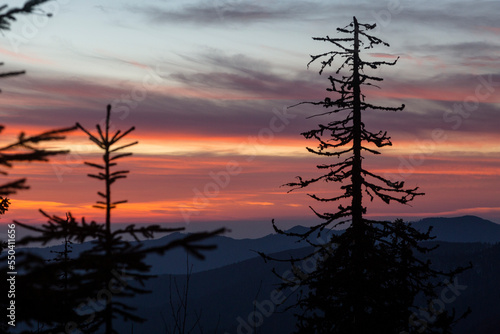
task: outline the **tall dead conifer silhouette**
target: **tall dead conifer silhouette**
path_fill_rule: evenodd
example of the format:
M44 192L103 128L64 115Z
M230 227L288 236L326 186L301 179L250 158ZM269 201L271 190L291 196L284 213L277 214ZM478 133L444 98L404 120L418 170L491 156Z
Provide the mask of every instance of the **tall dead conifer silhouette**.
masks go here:
M311 56L310 64L320 60L320 75L338 60L340 64L334 74L328 77L331 86L327 91L338 95L320 101L298 103L322 106L328 110L310 117L323 116L331 117L327 123L321 124L315 129L302 133L305 138L318 140L317 148L306 148L309 152L323 157L340 159L342 161L317 165L318 169L326 172L319 177L308 179L297 177L297 181L286 184L292 190L306 188L320 181L340 183L341 194L333 197L323 197L313 194L307 194L315 200L324 203L338 203L336 212L319 213L311 207L315 215L323 221L311 227L305 233L290 233L279 229L273 219L273 227L277 233L297 237L315 247L313 253L301 259L277 259L261 253L265 260L289 261L293 267L293 277L283 277L282 289L302 287L295 305L302 310L297 314L298 324L298 333L391 333L398 334L402 331L416 332L420 327L410 321L411 312L416 309L415 298L419 294L432 299L436 294L436 288L444 284L435 280L442 276L450 278L464 269L460 268L452 272L445 273L433 270L428 262L419 259L414 255L428 252L433 249L420 246L420 242L432 239L429 231L422 234L400 220L394 223L367 219L366 199L379 199L388 204L393 202L406 204L423 193L418 192L418 188L405 188L404 182L389 180L368 170L363 163L365 154L381 154L377 149L392 145L390 138L385 131L371 132L362 120L362 114L369 112L393 112L403 110L405 106L385 107L368 103L362 87L375 85L384 79L365 73L367 69L377 69L383 65L393 66L398 61L367 61L361 58L362 51L378 45L390 46L382 40L368 33L375 25L359 23L354 16L352 23L336 30L348 36L339 38L321 37L312 39L333 44L338 50ZM453 315L443 312L436 323L425 325L429 333L446 333L453 322ZM304 270L298 264L307 259L316 261L316 268L311 271ZM326 232L345 224L349 226L339 236ZM327 235L329 240L318 242Z

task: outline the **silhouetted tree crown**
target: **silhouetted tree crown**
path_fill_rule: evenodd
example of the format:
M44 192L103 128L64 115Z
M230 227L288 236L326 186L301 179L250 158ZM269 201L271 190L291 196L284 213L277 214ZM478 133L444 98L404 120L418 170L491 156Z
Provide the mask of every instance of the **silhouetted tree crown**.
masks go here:
M363 225L363 216L366 212L366 208L363 204L363 193L371 199L378 198L388 204L392 201L406 204L422 193L417 192L418 188L404 189L404 182L392 181L368 171L363 165L364 153L381 154L378 150L370 148L369 143L379 148L392 145L386 131L370 132L362 120L362 112L387 111L400 111L404 109L404 104L398 107L385 107L368 103L362 90L363 86L375 86L374 82L382 82L382 78L366 74L365 69L376 69L383 65L394 66L397 60L390 62L381 61L369 62L360 58L361 49L369 49L379 45L390 46L376 37L369 35L367 31L374 29L375 25L361 24L354 18L352 23L344 28L337 28L338 32L353 36L342 38L320 37L312 39L330 43L341 50L328 52L318 55L312 55L308 66L315 61L321 62L320 75L328 67L332 67L338 58L341 64L335 73L338 77L328 76L331 86L327 91L337 93L337 98L327 97L321 101L304 103L322 106L328 110L314 116L346 114L343 119L330 121L302 134L306 139L314 139L318 141L318 148L307 148L308 151L314 154L327 157L345 157L343 161L319 166L317 168L327 173L315 178L303 180L299 175L298 181L286 184L294 189L306 187L319 181L342 183L343 194L330 198L319 197L313 194L308 195L319 202L335 202L347 199L351 200L348 205L340 205L336 213L316 214L326 222L316 227L320 230L336 221L336 226L345 222L344 218L348 217L353 226ZM344 70L348 71L348 75L340 73ZM307 234L313 233L314 229Z

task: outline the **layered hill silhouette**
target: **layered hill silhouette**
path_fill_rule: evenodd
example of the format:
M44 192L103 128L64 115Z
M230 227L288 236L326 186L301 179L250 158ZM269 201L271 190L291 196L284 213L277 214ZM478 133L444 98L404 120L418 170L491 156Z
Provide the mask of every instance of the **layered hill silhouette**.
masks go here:
M476 216L469 215L460 217L450 218L437 217L435 218L426 218L414 223L414 227L421 231L427 230L428 227L433 226L432 234L436 236L436 240L452 242L480 242L493 243L500 242L500 225Z
M312 251L306 244L296 242L292 238L274 234L255 239L235 239L225 236L219 236L204 242L218 245L217 250L206 253L207 257L203 262L189 257L189 265L186 261L186 253L181 250L170 251L165 257L149 256L147 260L152 266L152 273L159 275L147 282L145 287L153 293L136 297L126 302L138 308L136 314L147 319L146 323L133 325L129 322L116 322L119 333L165 333L174 326L173 311L181 304L177 290L182 294L186 285L186 272L192 270L189 285L186 323L205 333L291 333L294 329L293 310L286 310L287 301L283 306L276 305L275 301L286 296L293 299L297 291L284 291L277 295L276 289L280 281L271 271L273 267L280 275L291 269L288 263L265 263L256 252L263 252L279 258L299 257ZM436 269L446 269L473 264L473 268L460 275L456 284L460 288L453 301L444 304L447 309L456 309L458 313L464 311L469 305L472 309L472 314L455 328L454 333L493 333L500 325L497 315L500 314L500 287L495 278L500 277L500 225L473 215L453 218L425 218L413 224L418 230L425 230L431 225L436 239L431 242L441 245L429 257ZM28 249L48 259L55 257L53 252L62 250L62 246ZM150 245L159 244L181 237L179 232L161 238L145 242ZM74 244L72 256L90 247L90 243ZM291 229L298 233L307 227L297 226ZM331 231L328 233L342 233L342 231ZM417 316L424 317L424 313Z
M303 247L307 245L292 238L276 234L271 234L257 239L236 239L226 236L217 236L203 243L217 245L217 249L208 253L205 260L190 259L193 273L204 271L225 266L258 257L257 251L269 254ZM430 226L434 227L431 234L435 236L436 241L473 243L473 242L488 243L500 242L500 225L478 217L470 215L452 218L426 218L413 223L415 228L421 231L426 231ZM163 256L149 255L146 262L152 266L151 273L156 275L169 274L177 274L181 275L186 273L186 253L181 249L174 249ZM63 251L63 245L41 248L30 249L48 260L54 257L54 251ZM182 237L183 233L174 233L158 239L143 242L151 246L163 244ZM70 257L76 257L78 253L91 247L89 243L73 245L73 253ZM288 231L305 232L309 228L302 226L295 226ZM341 229L325 233L342 233Z
M207 271L194 274L190 277L187 321L190 326L199 326L204 333L253 333L268 334L293 332L295 321L293 315L294 310L286 308L290 303L279 306L274 303L279 279L270 271L273 267L280 275L291 269L287 263L266 263L260 258L253 258L238 263ZM496 279L500 274L500 244L436 242L441 246L429 255L435 269L447 269L460 265L473 264L473 268L461 274L456 281L451 283L456 289L456 293L447 291L442 302L444 307L449 310L455 309L458 314L471 307L472 313L455 327L453 333L460 334L474 333L479 334L494 334L500 325L500 305L497 300L500 296L500 288ZM180 302L176 292L177 288L184 292L186 281L185 275L162 275L150 281L146 286L155 293L136 297L131 303L138 308L138 314L149 320L143 324L133 326L135 331L154 334L166 333L168 328L174 328L171 304L176 308ZM281 252L272 255L281 258L292 256L298 257L309 253L311 249L301 248ZM417 319L426 320L434 315L428 305L422 305L422 311L417 312ZM292 302L298 292L289 289L278 294L279 297L288 296ZM119 332L131 332L130 324L120 323Z

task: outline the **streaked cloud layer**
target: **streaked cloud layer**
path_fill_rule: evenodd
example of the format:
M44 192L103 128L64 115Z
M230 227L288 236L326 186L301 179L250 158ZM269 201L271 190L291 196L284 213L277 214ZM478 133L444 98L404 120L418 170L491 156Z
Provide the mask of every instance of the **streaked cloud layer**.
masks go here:
M378 35L389 42L392 47L373 50L365 57L391 60L400 56L398 65L373 73L385 78L380 89L366 90L367 97L376 103L390 106L407 105L406 110L396 113L366 112L365 122L371 130L388 130L395 146L383 150L383 155L365 160L374 170L403 178L408 184L420 187L427 195L416 200L411 208L373 203L368 212L379 217L413 217L441 215L476 214L500 223L497 189L500 185L500 93L500 25L497 19L500 3L488 1L397 2L339 1L277 1L270 4L260 1L180 1L102 2L93 0L85 2L64 2L52 8L55 16L44 25L21 20L3 39L0 56L9 69L28 69L28 75L3 80L0 109L9 138L21 129L30 132L81 122L88 128L102 120L106 104L113 104L113 124L119 128L138 127L133 136L141 142L135 149L135 156L123 165L132 171L130 178L117 187L117 193L131 202L115 213L120 221L186 222L219 221L269 221L272 217L283 222L314 219L308 207L329 210L316 205L302 192L288 194L280 185L292 181L296 175L315 176L314 165L324 162L308 154L303 147L316 145L302 139L299 134L324 120L307 117L318 111L310 106L286 107L301 101L317 101L326 98L327 75L319 76L317 66L306 67L310 54L328 51L331 46L312 41L311 36L335 35L335 27L346 25L355 14L361 21L378 23ZM83 135L74 133L68 140L73 152L48 164L29 165L14 169L12 175L28 175L33 189L19 195L10 217L38 220L37 207L46 207L60 214L67 210L90 217L99 217L100 213L90 208L99 185L85 179L86 169L80 164L86 159L100 159ZM322 192L336 192L336 185L326 184L316 190ZM25 35L30 22L35 26L36 33ZM239 171L228 172L228 163Z

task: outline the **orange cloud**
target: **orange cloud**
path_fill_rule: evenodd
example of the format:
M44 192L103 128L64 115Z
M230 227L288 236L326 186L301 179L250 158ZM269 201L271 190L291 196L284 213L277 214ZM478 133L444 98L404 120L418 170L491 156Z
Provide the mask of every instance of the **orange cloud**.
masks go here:
M271 206L275 205L275 203L269 202L259 202L249 201L246 201L241 203L241 204L248 205L265 206Z

